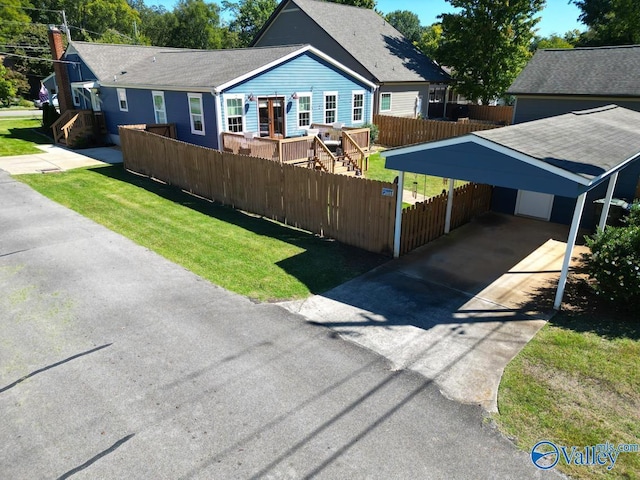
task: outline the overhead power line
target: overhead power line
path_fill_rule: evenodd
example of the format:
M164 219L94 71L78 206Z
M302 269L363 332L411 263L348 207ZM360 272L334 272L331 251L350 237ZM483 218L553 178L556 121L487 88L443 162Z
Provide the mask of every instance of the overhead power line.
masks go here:
M15 48L29 50L38 50L47 51L51 48L47 47L41 47L25 45L6 45L2 44L1 46L0 44L0 48Z
M33 57L6 52L0 52L0 55L23 58L33 61L42 61L54 63L71 64L75 65L79 65L79 62L59 60L54 60L50 58Z
M20 9L25 10L31 10L44 11L49 12L62 13L62 10L56 10L40 8L31 7L27 7L16 5L12 5L8 4L0 3L0 7L7 7Z

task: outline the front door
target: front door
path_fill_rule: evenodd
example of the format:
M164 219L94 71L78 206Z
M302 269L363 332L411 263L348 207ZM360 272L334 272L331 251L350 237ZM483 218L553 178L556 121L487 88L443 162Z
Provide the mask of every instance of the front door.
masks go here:
M530 217L536 218L548 221L550 218L553 204L554 196L555 195L523 190L519 190L516 202L515 214Z
M285 138L285 123L284 116L285 100L283 97L275 98L258 98L259 108L260 137Z
M95 89L91 89L90 94L91 92L91 100L92 110L95 112L101 112L100 99L96 90Z

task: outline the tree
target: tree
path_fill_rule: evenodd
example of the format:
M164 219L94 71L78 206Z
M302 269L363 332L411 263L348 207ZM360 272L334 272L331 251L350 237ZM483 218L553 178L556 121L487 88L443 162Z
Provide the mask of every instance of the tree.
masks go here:
M3 103L7 106L9 106L12 100L16 95L16 90L14 82L8 78L7 74L7 70L4 66L0 64L0 103Z
M560 49L573 48L575 44L568 40L566 35L562 37L556 34L553 34L547 37L542 37L536 36L532 42L530 49L532 53L539 49Z
M406 37L410 41L414 43L420 40L423 28L420 23L419 17L413 12L406 10L397 10L389 13L385 17L388 23L390 24Z
M269 18L278 5L278 0L241 0L237 2L223 1L223 9L231 11L234 17L229 26L229 30L237 35L237 47L245 47L249 46L255 36Z
M415 44L418 49L427 56L432 59L437 59L439 46L442 39L442 23L435 23L430 26L423 29L420 39Z
M589 27L589 33L582 38L581 44L596 45L617 45L636 44L640 43L640 2L636 0L573 0L573 3L579 7L582 12L578 19Z
M222 29L220 27L220 9L218 5L213 3L206 3L202 0L180 0L174 9L173 14L175 17L175 25L171 32L170 45L176 47L202 49L216 49L221 48L223 39Z
M438 62L451 68L456 90L467 98L480 99L483 103L487 103L504 93L531 56L529 46L534 36L533 28L540 19L534 17L544 7L544 0L512 0L508 2L500 0L447 0L453 7L461 9L461 13L440 15L442 22L442 39L436 58Z
M325 0L335 3L354 6L364 8L371 9L375 9L376 5L376 0Z

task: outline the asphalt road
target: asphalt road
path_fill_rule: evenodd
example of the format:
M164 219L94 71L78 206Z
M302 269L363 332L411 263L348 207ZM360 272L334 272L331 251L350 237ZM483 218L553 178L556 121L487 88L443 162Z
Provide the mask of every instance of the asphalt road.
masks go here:
M0 478L7 479L192 479L272 478L489 479L558 478L557 473L536 471L526 452L520 452L483 419L482 409L446 400L429 380L411 372L393 371L382 357L341 339L327 329L306 323L302 317L271 304L256 304L213 285L124 238L44 198L0 171L0 456Z
M4 109L0 109L0 118L32 117L42 119L42 111L37 109L21 110Z

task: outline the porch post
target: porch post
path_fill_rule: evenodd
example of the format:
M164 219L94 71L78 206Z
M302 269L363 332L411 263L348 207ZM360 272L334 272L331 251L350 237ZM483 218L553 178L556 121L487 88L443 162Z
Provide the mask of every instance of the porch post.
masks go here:
M602 210L599 222L599 228L601 231L605 229L610 207L611 202L618 177L619 172L615 172L610 178L608 185L607 191Z
M444 233L447 234L450 232L451 219L453 202L454 190L454 179L450 178L449 181L449 186L447 202L445 222L445 228Z
M394 247L393 254L394 258L398 258L400 253L401 228L402 220L402 207L404 179L404 170L399 172L396 196L396 211L394 235Z
M560 277L555 298L554 307L555 310L560 310L564 291L568 274L568 271L579 228L587 193L583 192L577 199L573 217L572 223L567 241L567 245L564 258Z
M223 151L223 141L222 134L223 130L222 119L222 109L221 96L220 92L213 90L212 93L214 97L216 116L217 144L217 150L221 152Z

